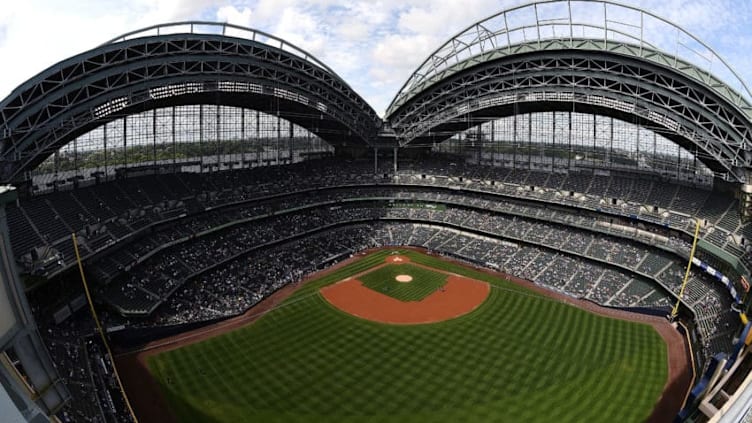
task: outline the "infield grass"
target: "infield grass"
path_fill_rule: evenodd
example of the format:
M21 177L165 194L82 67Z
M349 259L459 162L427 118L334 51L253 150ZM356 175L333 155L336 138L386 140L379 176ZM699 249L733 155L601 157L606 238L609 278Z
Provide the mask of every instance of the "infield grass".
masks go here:
M366 287L402 301L420 301L434 292L438 289L446 284L447 275L417 266L408 264L390 264L357 277ZM408 275L413 278L411 282L405 283L396 281L397 275Z
M651 326L597 316L532 292L504 280L413 251L400 251L414 262L489 282L494 286L486 302L467 315L444 322L411 326L381 324L356 318L333 308L318 293L318 288L381 264L388 253L382 250L301 287L278 308L248 326L199 343L151 357L147 364L162 388L174 415L181 422L618 422L644 422L657 401L667 377L667 353L665 343Z

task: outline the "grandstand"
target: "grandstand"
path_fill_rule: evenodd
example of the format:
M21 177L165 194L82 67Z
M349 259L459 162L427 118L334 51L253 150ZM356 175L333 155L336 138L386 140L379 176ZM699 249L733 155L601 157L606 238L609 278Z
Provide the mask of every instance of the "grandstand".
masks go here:
M108 343L119 353L164 336L241 315L282 289L369 248L415 246L477 266L494 269L564 295L616 309L666 316L686 333L692 356L693 388L674 412L680 421L720 421L750 410L748 292L752 266L752 95L735 71L702 40L649 11L606 1L551 0L511 8L468 27L430 55L400 88L383 119L335 72L312 55L271 34L227 24L200 22L168 24L129 33L57 64L26 81L0 103L0 180L14 196L0 194L6 231L9 292L24 290L18 308L25 330L1 337L5 370L27 384L2 384L32 421L129 422L134 416L116 380ZM80 260L107 336L101 338L88 310L71 233L76 235ZM609 19L583 24L576 14L612 10L614 16L632 16L615 29ZM17 348L22 333L36 349ZM556 36L553 27L568 27L569 37ZM708 53L698 58L695 50L674 48L689 45ZM528 28L538 28L533 41Z

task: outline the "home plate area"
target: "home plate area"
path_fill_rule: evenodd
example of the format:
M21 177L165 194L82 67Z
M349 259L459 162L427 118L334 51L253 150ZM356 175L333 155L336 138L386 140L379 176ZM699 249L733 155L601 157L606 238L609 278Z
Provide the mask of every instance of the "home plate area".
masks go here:
M410 262L406 257L393 255L386 258L386 263L375 267L355 277L349 278L321 289L322 296L331 304L342 311L361 318L382 323L399 324L411 324L432 323L455 318L468 313L477 308L487 297L490 291L489 285L485 282L451 274Z

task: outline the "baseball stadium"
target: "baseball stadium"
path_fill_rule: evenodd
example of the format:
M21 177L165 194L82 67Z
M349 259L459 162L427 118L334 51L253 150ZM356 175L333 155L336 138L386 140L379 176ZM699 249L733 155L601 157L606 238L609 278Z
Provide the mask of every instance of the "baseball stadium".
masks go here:
M226 22L178 21L134 30L56 63L22 83L0 102L0 362L0 420L11 422L342 422L747 422L752 418L752 323L748 320L752 238L752 94L746 82L713 47L675 22L643 8L605 0L541 0L492 11L434 48L394 95L383 116L328 65L301 47L272 33Z

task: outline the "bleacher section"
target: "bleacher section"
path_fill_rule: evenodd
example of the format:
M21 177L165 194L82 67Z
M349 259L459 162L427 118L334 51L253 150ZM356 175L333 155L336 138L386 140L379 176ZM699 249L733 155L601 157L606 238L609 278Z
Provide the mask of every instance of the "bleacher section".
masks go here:
M258 285L261 280L289 281L321 264L321 257L335 257L368 246L415 244L489 265L560 291L611 306L669 307L680 288L695 216L703 220L702 239L718 248L741 257L747 266L752 256L737 241L752 234L752 229L737 224L735 200L720 193L636 177L536 172L452 163L442 159L401 162L398 174L392 174L392 163L382 163L374 175L373 162L333 162L329 159L272 168L198 174L192 173L142 176L21 200L7 211L14 250L25 271L47 277L58 275L74 264L70 232L77 232L88 269L98 287L98 295L123 314L150 315L150 324L210 318L236 313L262 299L277 286ZM702 272L693 270L683 302L695 316L706 357L723 349L736 326L729 310L731 300L720 284ZM287 244L317 259L293 259L300 267L272 270L262 266L248 267L255 274L246 281L202 286L220 275L225 281L260 249L284 253ZM201 311L188 319L190 299L198 293L207 301ZM358 245L329 235L349 231L360 234ZM297 237L326 237L332 245L301 242ZM223 291L243 300L232 306ZM721 260L706 251L703 260ZM738 270L726 268L730 276L738 278ZM277 279L263 279L272 271Z
M604 304L624 306L669 306L671 302L667 292L678 292L680 281L656 278L672 262L680 268L681 258L652 250L648 245L627 241L606 233L574 228L521 216L512 216L494 210L494 206L480 197L469 197L467 202L479 208L430 208L398 207L386 200L376 204L371 198L387 196L395 187L380 187L371 189L357 188L354 193L344 189L312 197L280 200L274 216L264 212L266 205L258 204L254 207L260 214L249 221L248 210L240 206L187 219L122 248L116 253L92 265L93 273L103 285L102 296L120 312L128 314L144 314L154 312L162 304L171 304L173 294L182 290L186 282L202 275L220 263L235 260L261 246L293 240L299 234L310 233L341 224L375 225L378 220L406 220L416 227L402 242L476 259L527 279L558 289L571 295L589 298ZM708 302L726 305L710 309L719 321L725 321L729 300L720 286L695 271L699 291L687 290L686 301L695 309ZM475 241L449 228L434 228L438 222L480 232L499 245L492 248L476 250ZM414 200L435 197L431 192L401 192L391 197L408 197ZM224 228L193 239L191 228L203 229L211 226ZM369 245L373 246L397 244L392 230L389 238ZM711 325L701 335L713 340L719 328ZM130 268L127 277L111 280L123 268ZM283 208L306 205L307 198L318 202L299 210ZM565 211L543 216L565 217ZM337 205L346 197L351 197L346 206ZM366 196L360 201L351 201L358 195ZM530 212L535 208L527 205L525 211ZM512 243L503 245L501 238ZM649 278L655 278L650 289ZM508 245L522 245L519 249Z
M698 216L706 226L702 229L703 239L734 255L747 251L738 240L749 237L751 230L739 224L736 201L731 196L696 188L673 185L664 181L652 181L639 178L609 177L577 173L562 175L479 166L447 165L442 161L403 162L397 179L384 179L382 175L391 173L389 163L379 169L379 176L374 176L372 163L363 162L337 163L342 172L336 172L324 161L292 165L266 172L258 169L204 174L187 174L138 177L22 201L19 208L11 207L9 213L14 220L13 241L18 256L29 253L32 247L42 244L52 245L93 223L107 223L108 240L115 241L148 224L232 202L249 200L253 198L299 190L355 184L388 184L459 187L523 199L543 201L637 218L691 233L693 228L691 216ZM84 246L84 253L91 253L108 241L100 240L96 245ZM27 216L37 227L35 232L18 215ZM619 204L611 204L614 195L620 196ZM529 182L541 189L529 190ZM745 265L751 265L745 257Z

